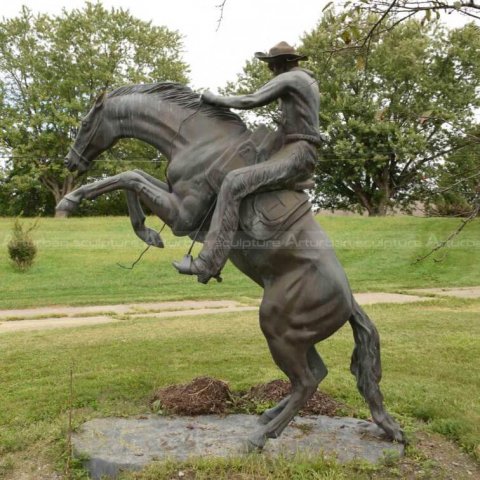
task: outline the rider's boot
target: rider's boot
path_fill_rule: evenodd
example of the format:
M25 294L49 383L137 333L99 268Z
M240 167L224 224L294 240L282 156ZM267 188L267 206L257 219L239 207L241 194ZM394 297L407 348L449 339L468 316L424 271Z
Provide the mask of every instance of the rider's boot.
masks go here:
M215 278L217 282L221 282L222 278L220 275L221 271L216 272L212 272L207 263L200 255L195 261L190 254L186 254L180 262L174 261L173 266L182 274L192 275L196 275L199 283L207 284L211 278Z

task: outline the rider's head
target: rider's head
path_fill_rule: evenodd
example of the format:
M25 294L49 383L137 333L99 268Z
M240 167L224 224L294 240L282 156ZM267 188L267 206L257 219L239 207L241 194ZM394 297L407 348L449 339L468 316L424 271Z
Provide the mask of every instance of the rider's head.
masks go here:
M267 63L269 69L276 75L286 72L297 66L299 61L308 59L307 56L298 54L295 49L286 42L282 41L269 50L268 54L261 52L256 52L255 57Z
M284 59L273 61L267 63L267 65L269 69L275 76L280 74L286 72L295 67L298 67L298 61L288 61Z

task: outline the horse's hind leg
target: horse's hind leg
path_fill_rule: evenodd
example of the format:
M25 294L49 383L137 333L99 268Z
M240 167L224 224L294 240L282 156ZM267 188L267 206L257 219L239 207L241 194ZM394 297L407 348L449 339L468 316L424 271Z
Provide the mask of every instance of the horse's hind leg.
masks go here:
M327 368L317 351L313 345L307 350L307 360L310 368L315 377L319 383L327 376L328 372Z
M327 368L313 344L307 351L307 361L310 369L318 382L319 383L325 378L328 373ZM279 402L276 406L265 411L262 414L259 418L259 423L265 425L282 412L291 397L288 395Z
M292 393L278 407L280 411L276 416L252 435L248 440L248 448L251 450L263 448L268 438L277 438L282 432L297 413L304 405L316 390L319 382L313 373L309 365L307 358L307 350L309 349L302 345L297 345L282 338L277 337L275 338L267 338L270 350L276 363L288 377L292 384Z
M401 442L405 441L404 435L400 427L386 411L383 404L383 396L380 390L379 383L381 379L381 371L380 344L378 332L372 321L358 304L354 301L354 312L349 320L352 327L355 341L355 346L351 361L351 371L355 376L357 380L357 386L360 392L368 403L373 419L387 434L391 439Z

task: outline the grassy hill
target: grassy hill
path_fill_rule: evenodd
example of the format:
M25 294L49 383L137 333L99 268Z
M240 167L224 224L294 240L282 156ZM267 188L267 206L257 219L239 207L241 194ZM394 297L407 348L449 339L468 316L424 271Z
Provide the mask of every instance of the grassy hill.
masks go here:
M167 246L163 250L151 248L136 267L131 271L120 268L117 263L129 265L136 259L145 246L132 232L129 220L123 217L91 217L93 218L41 219L39 228L33 234L38 246L38 257L32 269L25 273L18 273L9 263L6 246L10 236L13 219L0 219L0 308L8 308L55 304L99 304L141 301L156 301L186 298L221 298L260 297L261 289L229 264L224 271L222 284L211 282L206 286L197 283L195 278L180 276L171 265L172 260L182 258L190 244L189 238L176 238L167 230L162 235ZM457 219L401 217L374 218L354 217L318 217L318 221L328 233L347 272L354 291L392 291L410 288L480 285L480 220L471 223L451 245L423 262L413 264L418 256L429 251L438 241L447 237L459 223ZM149 224L154 228L160 228L159 220L151 218Z

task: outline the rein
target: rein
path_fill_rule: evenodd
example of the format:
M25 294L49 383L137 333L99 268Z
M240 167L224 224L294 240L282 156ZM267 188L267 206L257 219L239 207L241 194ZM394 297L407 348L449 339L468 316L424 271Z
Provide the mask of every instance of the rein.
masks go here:
M79 162L80 163L86 167L88 167L90 162L84 157L83 153L80 153L73 145L70 148L70 150L72 150L78 158ZM83 150L83 152L85 151L86 147Z
M189 249L186 255L190 255L197 240L198 236L206 221L208 217L213 210L216 204L217 200L216 196L215 198L207 212L202 221L200 225L196 231L193 237L192 242Z
M149 244L141 253L137 258L131 265L132 266L127 266L123 265L118 262L117 261L117 266L118 266L123 269L130 270L132 270L141 259L145 253L149 250L152 245ZM165 222L158 232L158 234L162 233L166 225L166 223Z
M203 219L200 225L196 231L193 237L192 242L186 255L186 256L190 255L197 240L198 236L206 221L216 204L216 198L215 198ZM145 253L149 250L152 245L147 245L134 262L130 266L126 266L121 264L117 262L117 266L123 269L129 270L133 270L137 263L141 260ZM165 222L158 232L160 234L165 229L166 224Z

